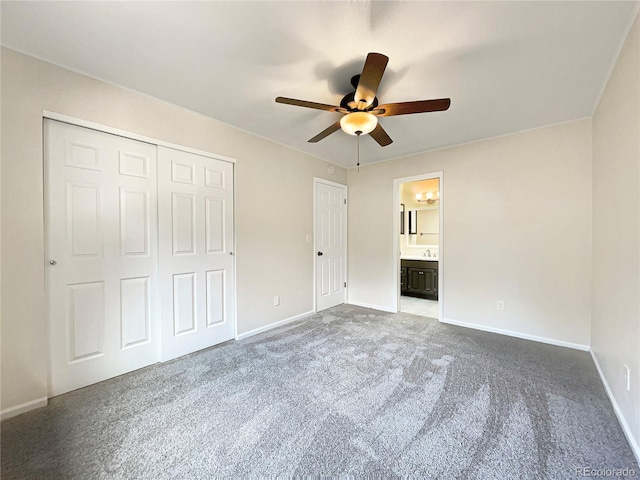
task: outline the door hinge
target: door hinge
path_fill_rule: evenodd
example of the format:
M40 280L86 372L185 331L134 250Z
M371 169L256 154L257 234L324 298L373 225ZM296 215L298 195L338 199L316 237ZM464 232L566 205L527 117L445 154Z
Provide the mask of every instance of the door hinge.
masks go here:
M346 289L347 285L347 282L344 282L344 286Z
M346 206L347 202L346 197L344 200L344 203Z

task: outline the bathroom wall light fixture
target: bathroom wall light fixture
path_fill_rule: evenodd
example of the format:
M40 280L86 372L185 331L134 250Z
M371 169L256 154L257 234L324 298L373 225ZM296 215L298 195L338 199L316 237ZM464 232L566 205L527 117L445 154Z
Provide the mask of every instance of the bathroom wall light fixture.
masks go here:
M439 191L438 191L434 193L432 192L426 192L424 195L421 193L416 194L416 201L421 202L425 202L429 204L433 204L439 202Z

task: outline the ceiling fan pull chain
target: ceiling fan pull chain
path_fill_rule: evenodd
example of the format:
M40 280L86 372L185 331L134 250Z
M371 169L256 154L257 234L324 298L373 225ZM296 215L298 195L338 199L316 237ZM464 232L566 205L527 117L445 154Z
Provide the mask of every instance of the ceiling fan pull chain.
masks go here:
M357 170L359 174L360 158L359 148L360 138L361 132L356 132L357 138Z

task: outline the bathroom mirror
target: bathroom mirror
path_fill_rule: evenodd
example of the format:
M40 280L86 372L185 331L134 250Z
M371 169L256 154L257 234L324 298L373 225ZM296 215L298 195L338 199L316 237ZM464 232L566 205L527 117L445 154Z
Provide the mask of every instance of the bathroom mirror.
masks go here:
M429 208L409 211L409 228L415 227L415 231L409 230L410 234L407 239L407 245L412 246L431 246L439 244L439 212L438 208ZM412 212L414 215L412 220Z

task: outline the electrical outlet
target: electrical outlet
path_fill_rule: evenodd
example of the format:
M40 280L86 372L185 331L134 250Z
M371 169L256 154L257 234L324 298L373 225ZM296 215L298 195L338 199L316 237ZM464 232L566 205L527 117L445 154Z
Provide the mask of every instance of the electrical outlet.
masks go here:
M631 379L630 370L628 366L626 365L624 365L625 373L625 383L627 391L630 391L631 389Z
M278 296L274 296L273 303L274 301L274 306L279 306L280 304L280 297Z
M505 309L505 302L503 301L497 301L497 310L502 311L506 310Z

